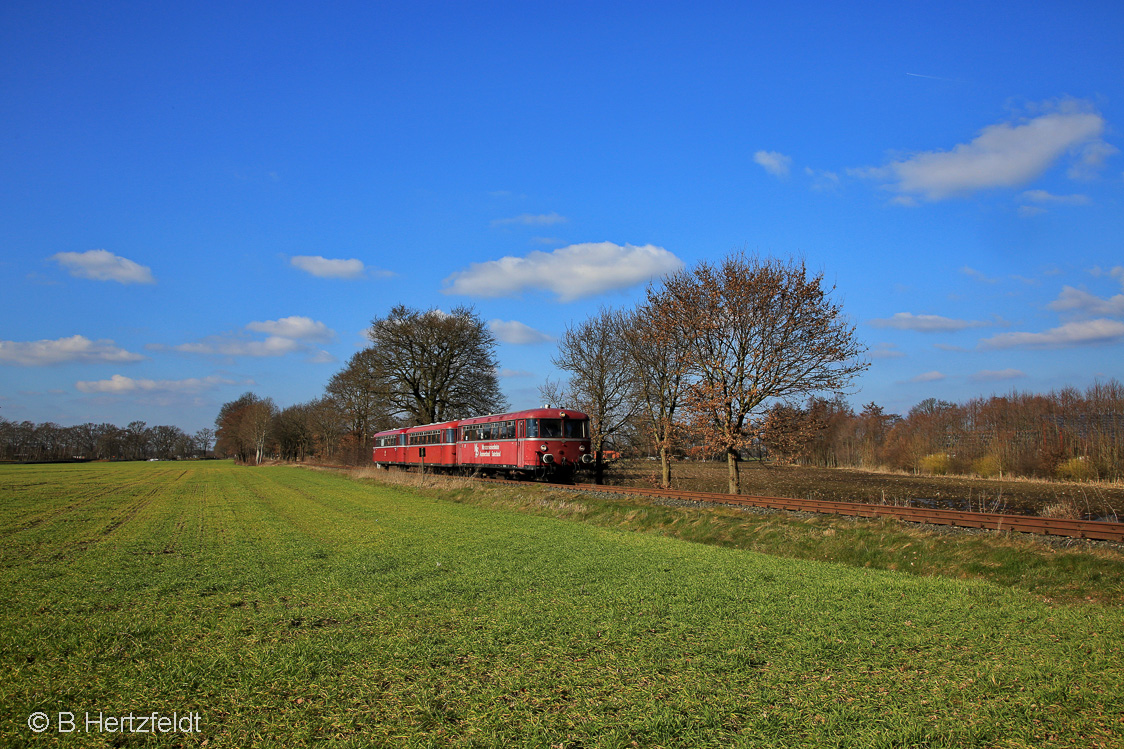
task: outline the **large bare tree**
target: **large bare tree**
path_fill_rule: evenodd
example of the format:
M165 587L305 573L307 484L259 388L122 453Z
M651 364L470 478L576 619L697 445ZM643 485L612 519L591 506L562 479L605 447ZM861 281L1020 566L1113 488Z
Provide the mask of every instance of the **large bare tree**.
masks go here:
M602 455L606 439L621 430L636 413L635 383L625 341L625 330L629 324L628 317L622 312L602 307L597 314L578 325L569 325L559 341L558 354L551 360L557 368L569 374L565 383L548 382L539 390L544 399L579 409L590 417L591 442L595 453L596 482L600 484L603 471Z
M661 297L661 311L687 340L690 375L685 404L694 434L706 450L726 454L730 494L740 493L739 455L755 436L753 427L772 404L818 392L840 392L870 364L863 357L867 348L857 340L855 329L844 316L841 305L831 300L832 287L825 287L822 273L810 274L802 261L756 258L737 252L716 265L704 262L692 270L679 272L665 281Z
M424 424L502 411L508 405L499 387L495 350L496 340L483 319L469 306L459 306L447 313L434 309L422 311L398 304L385 318L376 318L367 332L373 364L382 380L384 397L390 414L417 424Z

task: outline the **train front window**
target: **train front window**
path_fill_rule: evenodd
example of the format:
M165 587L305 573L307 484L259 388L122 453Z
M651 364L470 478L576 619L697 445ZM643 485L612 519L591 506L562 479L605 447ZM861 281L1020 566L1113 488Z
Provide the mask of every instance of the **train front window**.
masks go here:
M566 419L564 422L565 437L571 439L583 439L588 437L587 426L588 422L584 420Z

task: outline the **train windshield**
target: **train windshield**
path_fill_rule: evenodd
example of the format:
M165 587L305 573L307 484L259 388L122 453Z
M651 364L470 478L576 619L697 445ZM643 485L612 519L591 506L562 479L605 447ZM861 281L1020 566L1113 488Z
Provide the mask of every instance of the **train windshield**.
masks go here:
M574 419L533 419L528 421L528 437L549 438L583 439L588 437L587 421Z

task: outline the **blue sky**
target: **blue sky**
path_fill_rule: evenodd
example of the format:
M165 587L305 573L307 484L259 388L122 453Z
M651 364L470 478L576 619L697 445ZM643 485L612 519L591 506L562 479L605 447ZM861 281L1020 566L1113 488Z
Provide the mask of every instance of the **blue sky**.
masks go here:
M0 416L11 420L175 424L191 432L212 424L219 405L250 389L285 406L312 399L363 343L362 330L398 302L422 308L472 304L499 336L503 387L515 407L535 405L562 330L605 305L632 306L651 277L738 250L803 259L832 283L873 358L850 400L903 412L925 397L959 400L1015 390L1043 391L1121 375L1124 344L1124 7L1119 2L1011 3L397 3L62 3L9 1L0 6L0 315Z

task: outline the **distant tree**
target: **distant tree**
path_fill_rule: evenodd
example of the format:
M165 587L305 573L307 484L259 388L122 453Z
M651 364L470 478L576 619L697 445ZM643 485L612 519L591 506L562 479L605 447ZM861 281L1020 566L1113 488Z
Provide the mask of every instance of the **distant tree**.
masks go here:
M202 453L202 457L206 458L215 437L215 431L209 428L202 428L195 433L194 438L196 444Z
M762 418L771 404L818 392L839 392L870 365L861 358L867 349L856 338L855 328L845 320L841 306L830 299L831 288L825 288L822 274L809 274L802 262L755 258L735 253L718 265L702 263L692 271L682 271L666 280L664 313L689 342L690 374L686 402L695 436L709 452L723 452L727 457L730 493L740 493L739 452L754 440L753 422Z
M569 374L565 383L548 382L540 390L540 395L546 400L581 410L590 417L591 444L595 454L595 482L601 483L603 470L602 454L607 440L622 429L636 413L637 405L635 376L626 345L626 328L629 324L628 318L620 311L601 308L597 314L578 325L569 325L559 341L558 354L551 360L555 367Z
M126 457L131 460L143 460L147 458L149 453L151 435L144 421L137 420L128 424L126 428L125 441Z
M249 414L248 408L261 401L255 393L247 392L235 400L223 404L215 421L215 452L227 456L232 457L241 462L248 462L252 449L252 444L247 438L247 431L243 425Z
M155 457L166 460L176 457L183 433L179 428L174 426L160 425L149 430L151 446Z
M506 408L506 401L499 388L495 350L497 342L484 320L470 307L460 306L447 313L434 309L422 311L398 304L386 317L374 319L366 335L373 345L369 348L371 370L381 383L383 397L389 415L417 424L427 424L455 418L497 412Z
M256 465L260 465L264 459L267 443L270 439L273 422L278 410L273 400L267 397L250 404L245 407L240 427L242 431L242 439L249 446L253 453Z

